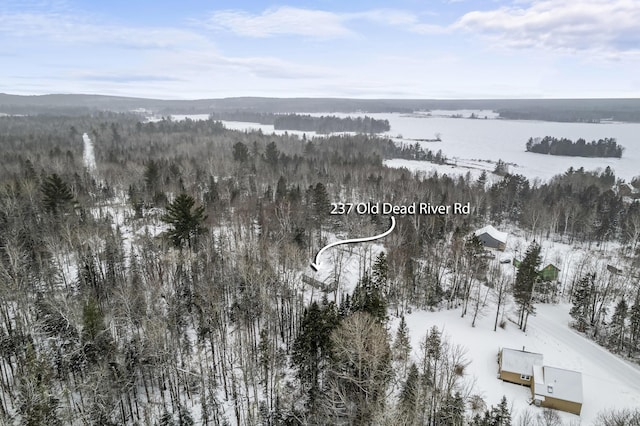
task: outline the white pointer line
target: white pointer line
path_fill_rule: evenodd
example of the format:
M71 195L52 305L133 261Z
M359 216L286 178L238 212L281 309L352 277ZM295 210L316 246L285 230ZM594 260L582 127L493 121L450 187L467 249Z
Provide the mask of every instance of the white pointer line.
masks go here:
M315 260L310 265L314 271L318 271L319 264L318 259L323 252L328 249L335 246L344 244L353 243L365 242L374 240L382 238L390 234L394 230L396 222L395 221L395 217L391 215L391 227L385 232L381 234L369 237L357 238L353 239L341 240L331 243L319 250L315 257Z

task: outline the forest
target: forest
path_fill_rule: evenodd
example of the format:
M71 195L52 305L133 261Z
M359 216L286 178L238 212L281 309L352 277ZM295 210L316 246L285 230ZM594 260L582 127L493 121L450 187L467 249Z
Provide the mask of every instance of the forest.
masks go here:
M314 117L309 115L289 114L284 114L275 116L274 125L274 129L309 131L313 131L322 134L341 132L352 132L372 134L377 133L382 133L390 130L390 126L388 120L382 120L374 119L368 116L360 117L347 117L341 118L333 116L328 116Z
M529 138L526 144L526 151L529 152L553 155L564 156L599 157L605 158L610 157L621 158L625 147L620 146L614 138L606 138L592 141L588 143L582 138L577 139L575 142L566 138L557 138L549 136L541 138Z
M388 120L384 120L374 119L368 116L360 117L313 116L306 114L277 114L247 111L226 111L209 114L212 120L222 120L248 122L273 125L275 130L293 130L315 132L320 134L324 134L345 132L366 133L371 134L389 131L390 128Z
M456 309L469 318L490 314L496 330L510 297L519 309L519 327L524 328L534 303L558 296L551 286L533 285L538 255L535 243L530 246L513 286L499 268L492 267L472 231L487 223L518 226L536 240L553 235L565 242L616 243L637 272L640 203L626 203L613 188L617 180L613 171L570 170L543 184L509 173L491 183L487 176L414 175L406 170L383 167L384 158L445 159L417 145L402 147L385 138L365 134L330 136L319 139L228 130L217 120L140 122L134 114L99 112L88 115L0 117L0 364L0 423L34 425L90 424L191 425L490 425L529 424L521 413L511 413L507 399L489 406L464 378L472 356L437 327L426 330L419 348L411 347L403 316L415 309ZM417 198L429 203L471 202L472 216L397 217L397 229L385 242L385 251L372 255L363 250L354 290L345 292L339 253L334 257L336 288L312 291L301 279L315 253L336 235L373 235L387 229L387 217L329 216L330 202L370 200L409 204ZM577 328L603 339L612 350L632 356L640 354L640 295L600 274L575 276L567 287ZM607 306L625 301L608 324L599 320ZM496 297L495 312L485 312L482 301L490 293ZM387 328L393 317L401 322L393 336ZM95 155L95 167L87 160L89 139ZM418 360L411 358L412 348L420 354Z

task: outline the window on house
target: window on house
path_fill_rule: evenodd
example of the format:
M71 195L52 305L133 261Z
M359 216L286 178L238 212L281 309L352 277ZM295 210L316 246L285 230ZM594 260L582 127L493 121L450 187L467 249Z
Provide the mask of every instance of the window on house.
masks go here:
M554 386L550 385L548 387L547 385L547 390L549 394L553 393L553 387Z
M520 378L523 380L528 381L530 381L530 375L527 375L521 374Z

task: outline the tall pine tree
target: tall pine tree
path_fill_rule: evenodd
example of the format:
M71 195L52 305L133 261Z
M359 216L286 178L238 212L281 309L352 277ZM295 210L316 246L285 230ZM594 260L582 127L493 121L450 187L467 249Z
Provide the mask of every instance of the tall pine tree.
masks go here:
M352 304L351 308L354 313L358 311L370 313L378 322L382 323L386 321L387 317L387 307L381 290L377 281L371 278L368 273L365 273L355 288L352 299Z
M626 320L628 313L628 308L626 300L622 297L616 306L614 313L611 320L610 329L609 344L610 348L617 352L621 351L623 347L626 329Z
M526 332L526 321L529 314L533 313L532 296L535 284L538 280L538 268L541 264L540 247L536 242L533 242L526 251L524 259L519 265L514 288L514 297L517 303L520 307L519 325L522 330Z
M73 205L74 197L68 184L62 180L60 176L54 173L46 178L45 179L41 186L41 190L43 197L43 204L45 211L56 216L61 212Z
M202 224L207 217L202 206L196 207L194 198L187 194L182 193L171 203L167 207L167 212L161 219L172 227L167 233L173 244L177 247L181 247L186 242L190 248L197 240L197 236L204 232Z
M315 410L315 403L320 393L319 382L325 371L332 352L332 342L330 337L333 330L338 327L340 320L334 303L327 303L322 310L317 302L313 302L304 312L299 331L294 342L292 360L298 371L298 376L307 392L308 396L308 406L310 410Z
M595 278L595 273L590 273L581 278L574 288L572 299L573 306L571 307L570 312L571 317L575 320L575 327L581 332L585 332L588 324L589 324L588 319L590 316L591 307L592 289Z

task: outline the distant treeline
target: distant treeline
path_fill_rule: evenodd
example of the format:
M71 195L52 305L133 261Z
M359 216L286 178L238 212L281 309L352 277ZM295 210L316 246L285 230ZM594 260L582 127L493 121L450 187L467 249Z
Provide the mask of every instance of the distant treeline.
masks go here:
M531 110L502 109L498 111L500 118L511 120L532 120L556 122L600 123L613 121L620 122L630 122L635 123L640 122L640 112L636 111L619 111L615 110L593 111L560 110L554 108L547 110L543 109Z
M249 114L272 113L322 113L327 111L347 113L358 111L369 113L411 113L415 111L440 109L445 110L492 110L498 112L502 119L535 120L565 122L599 122L603 121L640 122L640 99L486 99L464 100L395 99L282 98L241 97L237 98L182 100L168 100L137 98L115 96L62 94L33 96L12 95L0 93L0 113L34 115L41 114L88 115L104 110L119 112L127 112L141 108L151 111L158 115L183 114L205 114L214 111L233 114L233 111L243 111Z
M315 116L299 114L277 114L248 111L224 111L210 114L210 118L214 120L221 120L247 122L254 122L262 124L273 125L275 130L286 130L309 131L324 134L335 132L376 133L380 133L391 130L388 120L380 120L374 119L368 116L362 117L349 117L341 118L334 116Z
M335 132L352 132L373 134L374 133L380 133L391 130L388 120L380 120L374 119L368 116L362 117L349 117L341 118L334 116L326 116L316 117L308 115L290 114L284 115L276 115L274 122L274 128L280 130L314 131L323 134Z
M557 138L546 135L543 139L535 138L530 138L526 144L526 151L537 153L564 156L601 157L614 157L621 158L624 148L616 143L616 138L606 138L588 143L582 138L575 141L565 138Z

